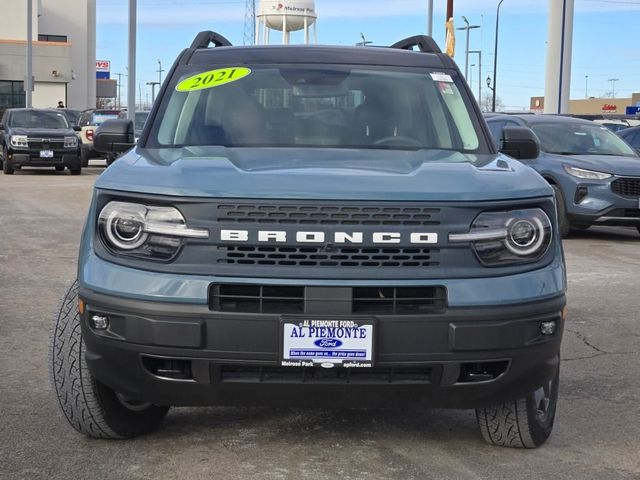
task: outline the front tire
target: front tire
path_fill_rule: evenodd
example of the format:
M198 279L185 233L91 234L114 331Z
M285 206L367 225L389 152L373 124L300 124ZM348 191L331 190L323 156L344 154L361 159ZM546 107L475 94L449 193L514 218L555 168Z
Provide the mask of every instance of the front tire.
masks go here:
M14 169L10 164L9 160L8 159L8 153L6 147L3 147L3 160L2 165L4 174L10 175L14 173Z
M70 168L70 171L71 175L81 175L82 167L80 166L75 167L77 168Z
M93 438L116 439L131 438L153 431L159 426L170 407L141 403L125 398L94 378L89 371L85 358L85 347L82 335L78 310L78 285L77 280L66 292L56 313L50 344L50 370L51 382L60 408L64 416L71 426L79 432Z
M89 166L89 161L88 152L86 149L82 148L80 150L80 157L81 165L84 169L85 168Z
M476 415L481 434L486 442L493 445L517 448L536 448L542 445L548 438L552 431L555 417L558 393L559 379L559 368L552 379L546 384L525 397L488 408L476 409Z

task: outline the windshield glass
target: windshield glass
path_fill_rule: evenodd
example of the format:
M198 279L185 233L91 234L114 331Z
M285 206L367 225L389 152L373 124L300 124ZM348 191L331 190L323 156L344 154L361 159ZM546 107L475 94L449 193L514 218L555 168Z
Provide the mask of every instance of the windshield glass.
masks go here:
M635 156L634 151L621 139L607 128L596 124L589 124L566 122L558 122L556 123L535 123L530 126L540 140L542 150L546 152L567 155L612 155Z
M389 69L381 70L335 66L301 66L269 67L231 67L212 70L191 68L177 75L164 98L155 124L148 140L148 146L192 146L196 145L306 147L412 149L426 148L476 152L482 147L488 154L477 125L470 116L471 105L458 86L460 80L455 72L432 72L422 69Z
M45 110L24 110L12 112L9 124L11 127L26 128L63 129L68 129L69 125L63 113L47 111Z

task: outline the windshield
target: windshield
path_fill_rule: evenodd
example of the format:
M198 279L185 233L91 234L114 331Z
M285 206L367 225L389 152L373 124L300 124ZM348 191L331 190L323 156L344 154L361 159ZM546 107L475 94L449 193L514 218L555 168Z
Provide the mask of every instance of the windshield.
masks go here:
M362 68L302 66L268 67L231 67L212 70L190 68L177 75L164 98L147 146L191 146L196 145L306 147L416 149L426 148L476 152L482 147L488 154L486 143L481 142L477 122L470 117L471 105L458 86L457 72L432 72L422 69L389 69L379 70Z
M68 129L69 125L63 113L43 110L24 110L12 112L9 123L11 127L24 128L62 129Z
M621 139L607 128L596 124L589 124L566 122L558 123L535 123L530 126L540 140L542 150L546 152L567 155L604 155L635 156L634 151Z

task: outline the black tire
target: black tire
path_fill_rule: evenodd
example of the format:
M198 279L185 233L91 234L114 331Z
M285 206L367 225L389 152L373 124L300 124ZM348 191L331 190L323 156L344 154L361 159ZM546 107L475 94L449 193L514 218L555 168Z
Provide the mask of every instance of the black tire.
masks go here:
M97 380L90 374L85 358L85 348L82 336L78 308L78 284L76 280L64 295L55 317L50 342L50 374L52 386L62 413L71 426L79 432L94 438L118 439L135 437L153 431L158 427L170 407L146 404L125 399Z
M63 166L55 166L55 170L59 172L64 171L65 167Z
M558 393L559 379L559 368L552 380L546 385L540 388L523 398L488 408L476 409L476 415L481 434L487 443L498 446L518 448L536 448L542 445L548 438L552 431L555 417Z
M80 151L80 155L81 167L85 168L88 167L89 159L87 150L81 147Z
M566 206L563 195L559 187L552 185L554 192L556 200L557 212L559 231L561 238L566 238L570 231L570 224L566 212Z
M76 168L70 168L71 175L81 175L82 168L83 167L79 166Z
M8 154L6 147L3 147L3 160L2 165L4 174L10 175L14 173L14 169L10 164L7 158Z

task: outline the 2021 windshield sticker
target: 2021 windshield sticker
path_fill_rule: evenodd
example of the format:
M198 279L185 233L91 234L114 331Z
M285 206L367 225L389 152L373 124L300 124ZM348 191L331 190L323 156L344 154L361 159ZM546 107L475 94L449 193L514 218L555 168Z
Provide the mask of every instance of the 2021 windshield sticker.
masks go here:
M177 91L184 92L188 92L212 88L227 84L241 79L247 76L251 73L251 69L244 67L228 67L199 73L191 76L179 82L176 88Z

